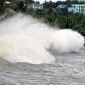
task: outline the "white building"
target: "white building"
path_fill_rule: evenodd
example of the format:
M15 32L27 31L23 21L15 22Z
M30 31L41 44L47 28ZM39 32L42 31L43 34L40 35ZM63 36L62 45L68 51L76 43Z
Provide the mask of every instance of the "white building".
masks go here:
M85 2L85 0L77 0L80 2Z
M8 1L3 2L6 4L10 4L10 2Z
M68 12L78 13L82 13L85 14L85 5L83 4L76 4L72 5L72 7L68 7Z
M57 8L61 8L62 9L66 7L68 5L62 4L61 4L57 6Z
M29 6L27 7L29 8L33 8L35 10L40 9L38 10L42 10L43 9L43 5L42 4L38 4L34 3Z

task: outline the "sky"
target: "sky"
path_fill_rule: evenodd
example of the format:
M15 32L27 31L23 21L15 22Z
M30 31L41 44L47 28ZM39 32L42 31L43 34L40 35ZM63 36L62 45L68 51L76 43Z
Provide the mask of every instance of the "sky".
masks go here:
M38 2L43 3L45 1L54 1L52 2L61 1L66 1L64 0L34 0L36 1L40 1Z

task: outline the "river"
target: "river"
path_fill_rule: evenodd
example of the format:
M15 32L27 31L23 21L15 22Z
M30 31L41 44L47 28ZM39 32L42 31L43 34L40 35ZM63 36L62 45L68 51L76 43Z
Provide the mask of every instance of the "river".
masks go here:
M57 52L51 50L50 52L56 57L55 63L49 64L42 64L38 65L26 63L17 63L13 64L6 61L2 59L0 59L0 85L85 85L85 48L84 48L78 53L73 53L75 52L69 53L61 53L63 54L55 53Z

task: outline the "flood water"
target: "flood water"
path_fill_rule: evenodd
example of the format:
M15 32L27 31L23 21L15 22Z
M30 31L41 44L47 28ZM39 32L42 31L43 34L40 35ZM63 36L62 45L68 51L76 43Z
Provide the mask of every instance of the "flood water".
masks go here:
M2 59L0 59L0 85L85 85L85 48L84 48L78 53L73 53L75 52L69 53L64 53L60 54L55 52L55 51L50 50L50 51L56 58L55 63L51 64L42 64L38 65L26 63L17 63L13 64L6 61Z

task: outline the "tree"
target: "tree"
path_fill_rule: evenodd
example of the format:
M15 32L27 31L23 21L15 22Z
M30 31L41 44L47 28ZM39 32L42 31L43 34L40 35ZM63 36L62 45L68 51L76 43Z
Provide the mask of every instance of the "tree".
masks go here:
M5 0L0 0L0 13L3 13L5 10L4 4Z
M12 0L11 7L11 8L18 12L20 11L21 12L25 12L27 8L27 5L26 5L24 0L14 0L13 2Z
M26 5L27 4L31 4L35 2L32 0L25 0Z

